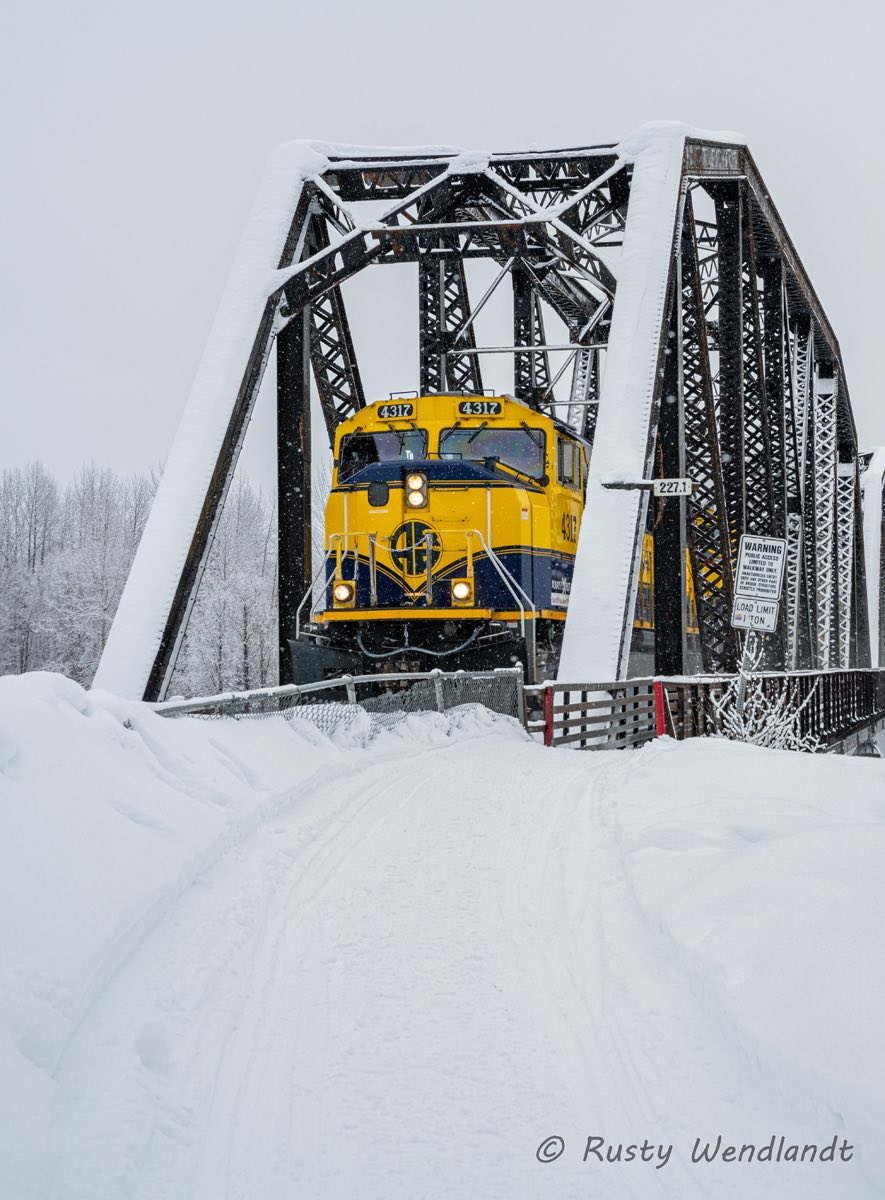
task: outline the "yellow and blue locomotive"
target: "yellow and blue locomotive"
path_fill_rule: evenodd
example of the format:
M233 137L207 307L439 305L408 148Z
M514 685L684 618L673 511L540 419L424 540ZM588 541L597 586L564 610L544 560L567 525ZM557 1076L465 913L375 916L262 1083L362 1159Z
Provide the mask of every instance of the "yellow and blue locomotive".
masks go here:
M588 468L588 447L571 429L509 396L433 395L372 403L336 430L332 481L325 514L326 591L307 633L314 664L324 658L337 669L385 670L478 668L524 662L530 678L554 671L570 592ZM294 663L307 663L305 642L292 645Z

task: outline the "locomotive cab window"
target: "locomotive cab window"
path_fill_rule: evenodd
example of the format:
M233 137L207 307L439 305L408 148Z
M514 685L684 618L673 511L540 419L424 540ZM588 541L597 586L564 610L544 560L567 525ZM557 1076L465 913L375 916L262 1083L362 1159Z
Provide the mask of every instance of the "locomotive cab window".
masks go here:
M473 428L455 427L443 430L440 435L440 457L444 459L458 459L480 463L492 460L539 481L544 475L546 438L542 430L525 427L518 429L480 426Z
M343 438L339 455L338 478L343 481L352 477L368 466L383 462L422 460L427 458L428 435L426 430L413 428L406 430L388 430L369 433L355 433Z
M581 487L581 460L579 448L577 444L561 436L557 436L557 474L558 482L562 485L577 489Z

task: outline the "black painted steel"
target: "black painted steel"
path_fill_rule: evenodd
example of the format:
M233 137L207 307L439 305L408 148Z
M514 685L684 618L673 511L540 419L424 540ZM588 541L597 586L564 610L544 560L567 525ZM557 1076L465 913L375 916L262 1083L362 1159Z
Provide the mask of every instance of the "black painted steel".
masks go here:
M683 511L685 500L679 497L658 497L654 502L652 531L654 539L654 579L653 602L655 659L655 674L681 676L685 669L686 612L685 547L683 531ZM683 472L682 449L683 406L679 390L679 332L677 307L673 305L666 349L666 359L658 424L658 443L655 475L661 478L679 478Z
M687 532L705 670L728 671L735 669L739 652L738 638L730 623L733 598L732 546L735 535L727 498L727 482L734 483L734 473L726 474L721 457L709 348L691 196L687 198L682 233L681 274L681 375L686 469L694 484L688 507Z
M289 323L277 336L277 450L279 683L291 683L293 678L288 641L295 636L298 607L312 584L310 376L311 318L310 309L304 309L298 319Z
M152 700L165 693L273 340L278 342L281 646L293 635L296 608L310 583L310 378L312 374L329 436L367 403L344 299L348 281L367 267L417 264L418 383L424 392L483 391L479 339L467 288L473 259L495 263L513 302L514 394L535 408L552 411L555 365L543 350L545 311L564 323L570 345L599 349L574 361L569 420L591 442L604 392L605 347L617 301L617 261L606 258L629 238L633 163L619 161L612 146L499 154L461 162L452 151L377 156L332 154L324 174L305 183L276 267L288 271L264 308L174 598L144 696ZM654 517L656 606L670 615L680 608L680 630L655 633L660 671L684 669L685 544L694 575L704 668L733 670L741 642L729 624L738 538L744 530L789 538L787 592L777 636L769 640L768 665L818 667L825 652L863 662L867 623L859 487L853 487L853 523L842 509L842 554L839 558L827 473L857 461L857 441L837 340L747 149L689 138L685 148L672 297L661 333L658 413L649 429L648 472L685 473L696 483L681 532L676 517L680 501L658 505ZM360 224L348 205L383 201L388 210ZM835 391L818 395L820 380L836 378ZM623 637L629 640L631 607L628 596Z

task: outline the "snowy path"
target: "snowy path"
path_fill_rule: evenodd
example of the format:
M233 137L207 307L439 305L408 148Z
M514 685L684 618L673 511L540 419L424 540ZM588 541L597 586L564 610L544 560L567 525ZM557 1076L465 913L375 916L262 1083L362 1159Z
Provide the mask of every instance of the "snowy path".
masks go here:
M320 784L321 773L295 791L286 809L235 847L187 890L101 993L70 1040L58 1070L50 1156L52 1200L354 1198L680 1197L862 1197L882 1194L849 1167L806 1170L690 1164L695 1136L762 1142L772 1133L801 1132L804 1141L827 1141L842 1126L806 1079L760 1055L736 1028L633 892L615 798L637 759L549 752L516 738L499 737L367 757L363 772ZM675 1145L668 1164L581 1161L590 1134L615 1142ZM564 1137L567 1150L557 1162L538 1163L534 1151L552 1133Z

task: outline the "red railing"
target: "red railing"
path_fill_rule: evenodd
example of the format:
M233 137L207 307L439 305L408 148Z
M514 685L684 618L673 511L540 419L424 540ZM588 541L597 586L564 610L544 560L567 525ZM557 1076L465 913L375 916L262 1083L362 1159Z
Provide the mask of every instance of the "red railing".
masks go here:
M611 683L548 684L528 686L526 690L529 732L543 733L544 744L548 746L573 745L583 749L624 748L639 745L656 737L654 679L636 679Z
M736 676L629 679L602 683L551 683L526 687L528 731L542 734L545 746L569 745L583 749L626 748L641 745L659 736L668 735L680 740L691 737L716 736L722 734L722 716L717 704ZM772 704L786 694L790 709L796 712L797 733L816 739L823 749L835 749L847 739L885 722L885 671L862 670L753 675L752 682Z

